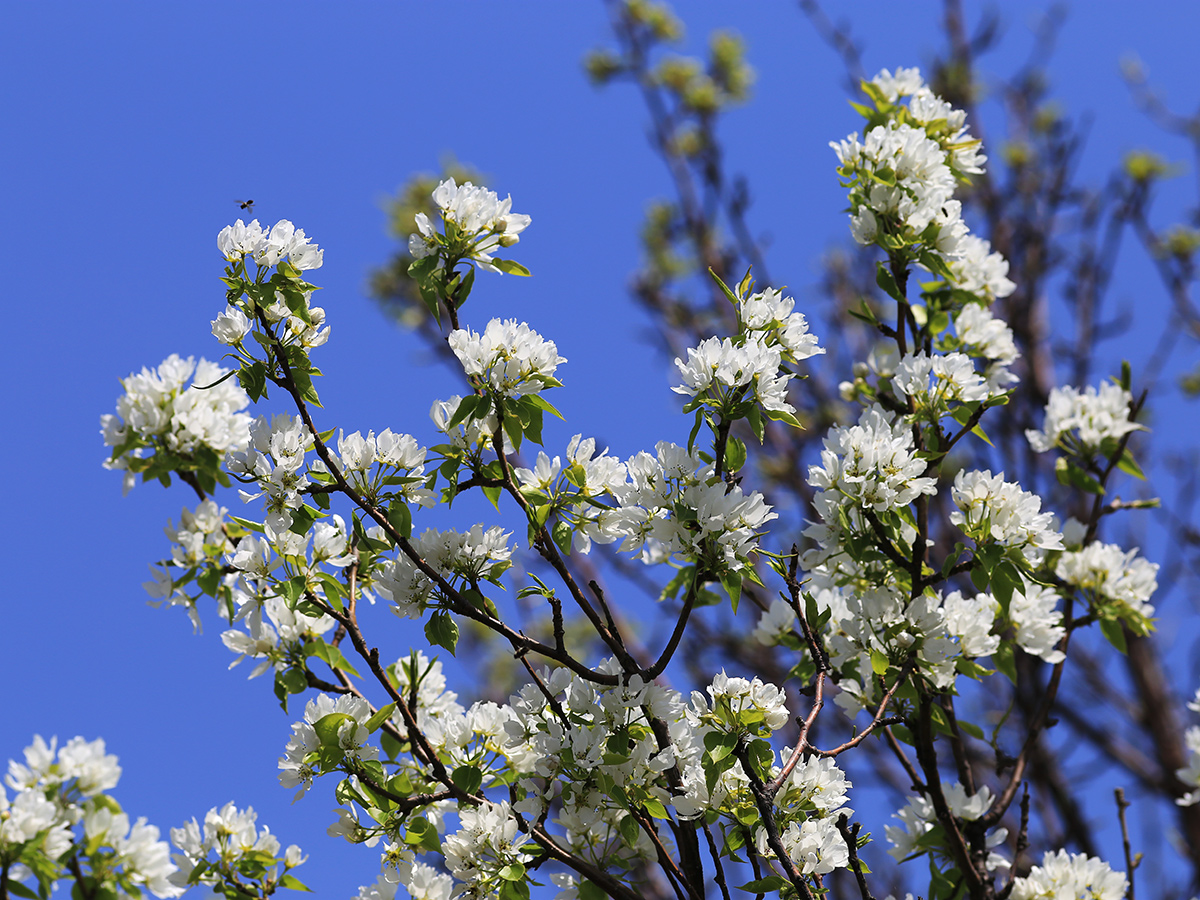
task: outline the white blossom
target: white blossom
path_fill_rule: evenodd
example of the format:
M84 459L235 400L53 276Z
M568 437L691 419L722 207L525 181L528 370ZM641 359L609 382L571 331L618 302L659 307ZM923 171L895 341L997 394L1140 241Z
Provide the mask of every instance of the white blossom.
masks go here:
M557 366L568 361L559 355L554 342L545 340L527 325L513 320L492 319L481 334L468 328L452 331L448 338L448 343L472 381L505 397L517 397L538 392L545 387L559 385L554 376Z
M1127 879L1123 873L1112 871L1108 864L1102 860L1082 853L1070 854L1061 850L1045 852L1041 866L1033 866L1028 876L1015 879L1012 894L1013 900L1120 900L1126 895Z
M1099 388L1089 385L1081 392L1070 385L1052 390L1046 407L1044 424L1041 431L1027 429L1026 436L1032 448L1037 452L1045 452L1069 440L1076 442L1085 457L1098 452L1104 440L1118 440L1130 432L1145 428L1129 419L1132 394L1113 382L1104 382Z

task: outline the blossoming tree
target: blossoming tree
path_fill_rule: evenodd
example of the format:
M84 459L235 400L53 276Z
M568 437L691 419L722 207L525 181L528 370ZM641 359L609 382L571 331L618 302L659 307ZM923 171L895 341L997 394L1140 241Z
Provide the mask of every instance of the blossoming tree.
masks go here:
M675 361L690 438L616 459L582 431L562 449L541 447L564 360L555 343L517 319L467 320L476 272L529 275L510 255L532 221L485 187L445 179L431 194L433 213L414 217L408 275L462 373L463 395L430 399L432 424L400 423L363 434L324 420L316 360L331 331L310 279L324 253L293 223L236 222L218 235L226 306L211 323L229 365L174 356L125 380L116 413L101 420L109 467L122 472L127 489L140 481L183 482L197 499L168 530L172 545L147 588L155 599L198 619L207 604L228 623L221 640L297 716L279 759L280 783L299 800L312 790L332 793L341 807L329 834L375 849L383 874L358 897L600 898L861 895L907 882L928 898L1124 897L1137 859L1112 860L1038 844L1030 827L1030 772L1077 634L1098 630L1117 653L1152 630L1157 568L1134 548L1100 540L1102 520L1129 507L1103 499L1118 478L1136 478L1143 398L1128 367L1111 381L1054 389L1023 453L1050 454L1072 506L1057 511L1002 471L965 465L1009 410L1020 351L993 305L1016 290L1004 257L970 231L957 194L988 162L963 113L932 91L915 68L862 81L864 128L831 145L848 199L852 239L876 257L873 278L885 301L857 311L879 340L839 392L856 414L824 431L818 459L802 475L812 502L802 534L792 532L755 483L754 442L801 426L801 397L827 349L784 290L711 273L728 329L689 345ZM306 858L231 804L170 831L174 856L153 825L130 821L109 794L121 771L101 741L37 739L10 768L0 799L0 898L45 896L62 879L83 897L175 896L198 884L236 898L304 888L291 872ZM442 665L470 626L504 646L517 688L506 698L460 702ZM710 612L751 632L763 667L697 674L679 650ZM900 771L909 797L900 809L881 810L861 784L882 756ZM479 492L495 513L447 530L421 523L431 509ZM361 624L361 604L380 602L425 635L415 648ZM661 645L648 646L635 627L643 595L632 583L651 584L671 624ZM1191 728L1176 801L1182 809L1200 802L1200 727ZM980 716L980 698L1034 693L1037 702L1017 721ZM542 628L521 627L516 603L536 608ZM883 842L894 874L863 862Z

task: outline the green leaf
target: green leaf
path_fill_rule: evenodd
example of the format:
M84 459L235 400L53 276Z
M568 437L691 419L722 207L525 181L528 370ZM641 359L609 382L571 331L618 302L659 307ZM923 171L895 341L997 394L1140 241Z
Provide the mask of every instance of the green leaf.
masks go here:
M437 611L431 617L424 629L427 638L432 645L441 646L454 655L459 633L457 624L450 614L444 611Z
M476 271L475 266L470 266L457 280L458 284L454 286L454 302L456 308L461 308L469 296L472 289Z
M400 498L394 498L388 506L387 517L389 522L404 539L410 539L412 530L412 519L411 512L406 502Z
M528 403L563 420L564 418L560 412L540 395L535 393L528 395L524 398Z
M1102 633L1109 643L1123 655L1127 655L1127 648L1124 630L1119 620L1109 619L1101 619L1099 624Z
M564 556L570 556L572 548L572 529L569 523L560 520L556 522L551 531L551 536L555 544Z
M317 720L312 726L323 747L340 748L339 731L344 724L355 721L350 715L343 713L330 713Z
M288 873L282 876L279 880L279 886L294 890L298 890L312 893L312 889L305 885L292 875Z
M483 777L481 770L475 765L461 765L452 770L451 779L457 788L469 794L473 794L479 790L482 785Z
M731 601L732 611L736 614L741 595L742 577L740 573L733 571L728 571L721 579L721 583Z
M265 533L264 525L236 516L230 516L231 520L249 531L260 533Z
M325 662L333 669L340 670L357 677L361 677L345 657L337 646L331 645L319 640L315 640L306 644L304 650L305 656L315 656Z
M608 900L609 895L605 890L597 885L593 882L585 880L578 885L577 891L579 900Z
M491 264L504 273L525 277L531 276L531 272L524 266L512 260L506 260L493 258Z
M307 534L316 520L323 517L320 512L306 505L303 505L299 508L292 511L292 523L289 529L291 532L302 536Z
M1072 461L1060 456L1055 462L1056 476L1059 482L1065 486L1071 486L1087 493L1103 495L1105 490L1098 480L1087 473Z
M712 278L719 286L731 304L737 309L739 301L736 295L715 272L710 266L708 271Z
M662 820L668 820L669 816L661 801L655 798L649 798L642 802L643 808L654 818Z
M266 372L265 365L259 360L250 365L242 367L238 373L238 382L254 402L267 395L266 386Z
M367 720L365 726L369 732L373 733L380 728L383 723L389 718L395 710L397 704L394 702L380 709Z
M984 734L982 729L970 722L960 719L957 723L959 728L964 732L972 737L980 740L984 740Z
M1118 463L1118 468L1122 471L1140 480L1145 481L1146 477L1143 471L1137 463L1128 447L1125 447Z
M24 885L14 880L10 880L7 885L8 889L13 895L30 900L39 900L39 895Z
M756 894L778 893L782 894L785 889L790 887L790 882L781 876L774 875L751 881L737 887L738 890Z
M1014 644L1004 639L997 651L992 654L992 660L997 670L1004 674L1015 686L1017 682L1014 654Z
M462 398L454 414L447 424L447 430L465 421L474 411L476 407L483 398L478 395L473 394L469 394Z
M622 838L628 846L634 846L637 842L640 831L639 825L632 815L625 815L618 821L618 829ZM583 896L581 891L579 896Z
M876 649L871 649L870 653L872 669L876 675L884 675L887 671L890 664L888 657L883 653Z
M883 262L877 263L876 283L883 291L898 302L905 302L906 298L898 286L892 273Z
M504 881L515 882L525 879L526 870L522 863L513 863L502 868L498 874Z

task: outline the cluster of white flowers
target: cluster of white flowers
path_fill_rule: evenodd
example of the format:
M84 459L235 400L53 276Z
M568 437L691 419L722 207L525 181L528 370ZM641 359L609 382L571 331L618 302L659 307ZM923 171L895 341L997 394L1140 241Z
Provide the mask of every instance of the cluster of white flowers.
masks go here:
M202 358L198 364L192 356L184 359L173 353L155 369L143 368L140 373L130 375L121 381L125 393L117 399L117 413L102 415L100 422L105 443L118 454L105 463L105 468L125 470L124 487L127 492L135 482L135 472L129 471L130 457L142 458L146 447L162 448L172 453L188 455L207 447L218 454L244 447L248 440L249 415L241 412L249 403L249 398L233 379L221 380L229 371Z
M684 382L673 391L692 397L701 397L710 408L721 410L731 401L753 400L767 412L795 413L794 407L786 401L792 373L780 370L784 360L799 361L826 352L818 344L817 337L809 332L806 317L794 310L794 300L773 289L768 290L737 298L739 333L733 338L709 337L697 347L688 349L686 362L679 358L674 361Z
M676 357L675 363L683 380L682 384L673 388L675 392L693 397L702 395L711 408L720 409L735 396L737 400L753 398L764 410L794 413L795 409L786 399L791 373L780 373L781 357L778 349L770 348L762 339L736 344L729 338L710 337L695 348L689 348L687 363ZM753 391L738 390L753 385Z
M337 453L334 457L334 463L351 483L360 488L376 487L386 478L389 485L399 483L398 493L406 502L428 507L435 505L437 496L425 486L427 480L424 468L427 451L409 434L394 434L389 427L378 435L371 431L364 438L358 430L347 436L339 432ZM375 464L381 466L373 478L368 476Z
M804 533L819 545L806 551L801 561L811 573L824 564L858 573L859 565L846 554L846 541L856 535L873 533L863 512L885 515L900 510L921 495L933 495L937 492L936 480L925 475L928 463L916 456L912 428L900 418L893 422L880 406L874 405L863 410L856 425L832 427L824 439L820 465L809 466L808 483L818 489L812 502L820 518L808 526ZM901 518L898 523L904 541L909 544L915 537L915 529Z
M35 854L44 860L36 869L43 873L57 865L69 850L90 854L109 847L112 857L106 861L105 887L132 890L143 887L159 897L177 897L182 891L169 880L177 868L170 863L168 843L159 840L159 830L140 817L134 824L106 792L115 787L122 772L115 756L106 753L103 739L88 742L77 736L58 749L56 738L47 743L39 734L24 752L25 764L10 759L5 784L16 793L11 802L5 789L0 786L0 858L5 859L9 889L34 876L34 868L16 860L32 861ZM84 841L78 841L73 828L82 822Z
M201 626L200 617L193 598L183 591L172 575L172 570L181 569L180 581L184 580L195 568L218 561L233 549L233 544L225 530L226 507L219 507L213 500L204 500L193 510L183 509L178 529L171 520L164 532L172 542L171 558L151 568L152 579L142 584L152 599L152 605L185 606L197 632Z
M790 718L785 691L756 677L751 680L741 677L728 677L723 669L713 679L707 690L711 703L698 691L692 691L690 715L697 723L703 722L715 725L718 729L736 732L757 733L763 728L772 733L785 726Z
M518 823L508 802L497 803L485 802L473 808L459 808L460 827L457 832L447 835L442 844L446 864L455 879L463 883L457 889L457 896L469 898L490 897L504 880L503 871L509 866L526 864L534 857L521 849L529 840L529 835L518 832Z
M509 566L512 553L511 534L497 525L487 529L477 523L466 533L430 528L412 542L417 555L455 587L462 585L472 586L483 580L495 581ZM401 553L384 565L377 577L376 586L381 595L394 604L394 612L402 617L419 618L440 592L437 584L418 568L410 557Z
M430 417L436 429L447 436L455 449L479 456L494 449L493 438L500 424L493 408L482 418L468 416L453 427L450 424L464 398L459 395L452 395L448 400L433 402L430 412ZM501 434L506 454L512 452L514 448L508 435L502 430Z
M269 592L262 583L248 589L253 580L247 571L244 581L233 588L232 595L237 608L234 621L245 621L246 632L230 628L221 634L222 641L228 649L239 655L230 665L231 669L247 657L261 660L248 677L255 678L272 668L281 671L291 664L299 650L310 641L321 637L335 626L336 622L328 615L314 617L289 608L283 598ZM244 564L266 558L270 551L266 542L251 536L242 539L233 558Z
M217 242L220 252L229 262L236 262L248 256L259 266L269 268L277 265L283 260L287 260L292 267L300 271L318 268L323 264L323 251L311 242L302 229L296 229L290 220L280 220L267 233L256 219L246 224L240 218L231 226L227 226L219 233Z
M979 303L966 303L955 317L955 327L960 348L970 355L979 356L988 362L983 374L989 395L999 395L1020 379L1008 369L1019 357L1012 330L1005 322L994 317L989 308Z
M1095 542L1080 550L1065 552L1058 561L1055 572L1066 583L1092 594L1099 605L1107 600L1127 610L1135 619L1148 620L1154 615L1154 607L1148 602L1157 587L1156 577L1159 566L1139 556L1137 547L1126 552L1118 545Z
M933 801L927 795L919 794L908 799L908 804L892 817L900 820L902 826L885 825L885 833L892 847L888 852L897 862L927 852L928 848L920 844L921 839L938 824ZM995 801L989 788L983 785L976 794L969 794L960 782L949 783L942 782L941 789L950 812L959 819L966 821L977 821ZM988 871L1008 868L1012 864L996 851L991 851L986 862ZM1007 839L1007 829L1000 827L987 836L987 846L992 849Z
M307 703L303 719L292 725L292 735L285 748L285 754L278 762L280 784L286 788L299 787L295 799L304 796L318 770L315 766L317 754L322 745L316 727L327 717L334 717L339 749L348 757L363 761L378 759L378 748L366 744L369 737L365 724L372 714L367 701L349 694L341 695L335 699L325 694L319 694Z
M446 226L447 238L451 239L452 252L458 251L477 262L481 268L495 272L501 271L492 264L492 254L499 249L510 247L519 242L519 235L531 222L531 216L511 213L511 195L501 201L496 193L468 182L459 185L451 178L440 183L432 195ZM421 259L439 251L439 234L427 215L419 212L415 219L418 232L410 236L408 244L409 253L415 259ZM461 241L464 246L453 246Z
M794 311L795 302L793 298L784 296L778 289L768 289L739 299L738 312L739 325L749 341L762 341L767 347L776 348L786 360L799 361L827 352L818 343L817 336L809 332L806 317L801 313Z
M709 563L742 569L757 540L758 529L777 516L758 491L744 494L739 486L728 486L714 476L712 467L680 446L664 441L656 444L656 456L643 451L628 459L623 469L628 480L618 484L610 478L609 491L618 504L587 524L590 538L603 543L622 540L622 552L641 552L644 563L657 563L677 554L693 560L708 553L713 555Z
M631 846L617 839L619 824L628 815L627 808L601 787L605 782L619 784L627 797L666 805L674 802L681 815L699 814L707 797L699 764L700 747L687 725L680 693L634 676L611 688L599 687L562 668L540 673L545 692L531 683L509 699L513 716L505 722L506 753L522 776L517 783L522 797L513 809L534 819L544 815L558 797L560 805L557 821L565 830L565 841L574 851L614 860L653 859L654 845L642 834ZM684 779L685 794L672 797L664 773L678 763ZM660 747L651 726L650 714L667 723L672 746ZM600 670L616 674L621 668L612 660L605 660ZM626 737L621 746L609 742L615 733Z
M962 353L929 356L923 351L917 354L905 356L898 365L892 383L897 394L913 398L918 408L918 415L927 409L939 418L948 412L947 403L954 402L959 404L987 400L991 393L989 387L976 371L970 358Z
M1126 894L1128 884L1125 873L1112 871L1109 865L1101 859L1083 854L1068 854L1066 850L1045 852L1041 866L1033 866L1028 876L1015 878L1011 897L1015 900L1064 900L1069 897L1084 900L1121 900Z
M203 865L206 870L197 876L196 883L218 885L222 880L221 870L236 870L239 863L252 853L256 863L261 864L263 855L274 858L278 856L281 844L265 825L260 832L256 826L257 815L251 806L239 811L232 801L219 808L213 807L205 816L202 827L195 818L170 831L172 843L182 852L172 855L179 870L170 879L181 888L186 888L196 868ZM277 861L283 863L283 873L300 865L307 859L298 846L292 844ZM271 881L277 881L282 872L274 872Z
M452 331L448 338L448 344L459 360L472 384L505 397L518 397L539 392L544 388L561 384L554 376L557 366L568 361L559 355L554 342L545 340L527 325L513 320L492 319L481 335L468 328Z
M923 126L948 150L950 163L956 171L965 174L982 174L986 157L980 151L980 141L972 138L965 125L966 115L964 111L955 109L931 91L925 83L918 68L901 68L894 75L887 69L883 69L872 81L889 103L896 104L907 98L906 117Z
M326 323L326 314L323 308L308 305L313 292L309 291L304 296L306 316L294 314L285 302L281 293L277 292L275 302L263 309L263 314L269 324L284 323L277 336L284 345L296 345L309 350L327 343L331 329ZM227 306L226 310L212 321L212 332L222 344L235 345L253 328L253 320L235 306Z
M880 692L875 679L870 678L874 658L881 657L895 664L910 658L917 663L921 674L941 689L948 688L954 681L956 660L961 650L956 633L950 630L940 596L927 592L911 600L894 585L878 585L843 591L828 591L819 596L818 607L824 599L831 612L831 632L825 640L835 668L844 669L856 661L861 678L844 677L839 683L840 691L834 701L849 714L854 715L870 701L876 701ZM986 636L991 628L992 612L988 605L979 603L978 608L964 609L958 624L966 635ZM984 617L977 624L971 621L971 612Z
M253 479L261 490L255 494L242 490L238 492L245 503L266 495L266 518L264 526L272 540L287 532L293 521L293 512L303 504L301 490L310 484L306 471L305 455L313 446L313 437L298 415L277 414L271 418L260 416L250 425L250 444L245 449L232 451L226 456L226 468L236 476Z
M596 453L595 438L583 438L581 434L575 434L566 446L565 459L555 455L552 460L544 451L540 451L532 469L521 467L514 468L514 475L524 490L540 494L546 497L557 496L573 488L580 497L597 497L609 492L613 487L626 484L626 465L608 454L606 449Z
M1057 664L1066 657L1057 647L1066 631L1061 612L1057 611L1059 596L1055 590L1043 586L1027 583L1023 591L1014 591L1009 606L1009 616L1014 627L1016 641L1027 653L1039 657L1049 664Z
M971 598L965 598L957 590L944 597L942 605L947 631L958 639L960 655L969 658L980 658L990 656L1000 647L1001 637L992 633L995 620L1000 608L998 601L989 594L983 593Z
M936 480L925 475L927 463L916 457L911 426L900 420L893 422L880 406L864 409L856 425L833 427L824 439L820 466L810 466L808 476L809 485L835 495L838 503L872 510L877 513L886 513L907 505L923 494L936 494Z
M958 248L961 255L947 264L955 276L958 287L990 301L1007 297L1015 290L1016 286L1008 277L1009 263L999 252L992 251L990 242L975 235L966 235L961 241Z
M1045 452L1057 446L1076 448L1085 458L1097 452L1105 440L1118 440L1126 434L1145 427L1129 420L1131 393L1115 383L1105 381L1098 389L1089 385L1081 392L1075 387L1069 386L1053 389L1046 407L1043 428L1039 431L1031 429L1026 431L1026 437L1035 452Z
M957 508L950 513L951 522L979 544L993 541L1005 547L1019 548L1029 561L1040 561L1046 550L1064 550L1061 533L1056 529L1057 521L1052 512L1041 512L1041 499L1035 494L1022 490L1018 484L1004 481L1003 472L993 476L989 470L968 472L963 469L955 477L952 498Z
M957 245L965 231L956 202L951 199L957 183L942 146L921 128L894 120L870 129L862 140L854 133L841 142L830 142L838 157L842 173L855 179L856 185L851 194L852 214L851 229L854 239L862 244L873 244L882 230L896 230L906 239L917 240L930 225L936 223L938 234L935 244L948 256L956 255Z

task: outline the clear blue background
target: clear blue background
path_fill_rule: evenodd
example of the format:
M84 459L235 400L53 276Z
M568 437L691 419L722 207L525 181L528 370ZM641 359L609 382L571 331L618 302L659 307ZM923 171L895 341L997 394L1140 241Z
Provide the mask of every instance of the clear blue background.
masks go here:
M170 354L219 356L208 322L224 307L215 234L239 215L234 198L253 198L264 223L288 217L326 248L325 266L315 273L334 336L315 356L326 372L320 426L407 430L429 441L428 406L456 385L365 297L366 273L392 252L381 204L413 171L432 171L447 150L491 175L491 186L534 218L515 255L535 272L533 280L481 275L466 314L478 326L494 315L516 316L555 340L569 361L555 401L569 421L548 436L551 450L578 429L599 436L621 456L683 433L668 361L651 353L641 337L647 323L625 296L638 256L636 234L646 202L671 190L645 139L646 115L627 84L596 92L581 73L581 55L608 40L604 7L592 1L480 3L6 3L0 44L4 126L0 243L5 299L3 614L0 631L5 689L0 709L0 759L17 755L34 734L104 736L126 770L116 794L129 812L167 828L230 799L254 806L273 831L314 855L298 874L324 897L348 896L377 874L377 853L325 837L333 797L320 788L298 804L276 783L276 762L290 731L266 680L246 682L249 666L231 671L216 620L197 638L180 610L150 610L139 585L168 545L160 530L192 497L143 485L122 501L119 475L103 471L98 416L113 409L119 378ZM680 3L691 52L701 52L710 28L729 25L745 35L758 78L752 103L728 116L723 131L730 168L746 173L756 194L751 226L771 237L771 271L806 304L814 301L822 251L845 238L844 204L827 144L859 126L842 93L842 66L791 2L762 0L752 4ZM1118 58L1136 50L1177 107L1195 104L1200 4L1093 1L1074 5L1052 67L1055 92L1069 112L1094 114L1083 172L1096 181L1129 149L1147 144L1176 159L1186 148L1145 123L1119 79ZM923 63L937 46L937 3L858 2L829 7L852 16L868 70ZM1002 5L1008 33L1001 52L984 60L984 72L1009 73L1031 45L1028 24L1042 5L1021 0ZM1114 296L1135 309L1154 278L1130 256ZM395 619L379 619L397 653L407 644ZM1160 225L1179 215L1181 199L1166 197ZM1194 424L1159 436L1194 443ZM1113 355L1137 355L1140 331ZM1190 195L1196 173L1190 170L1177 187Z

